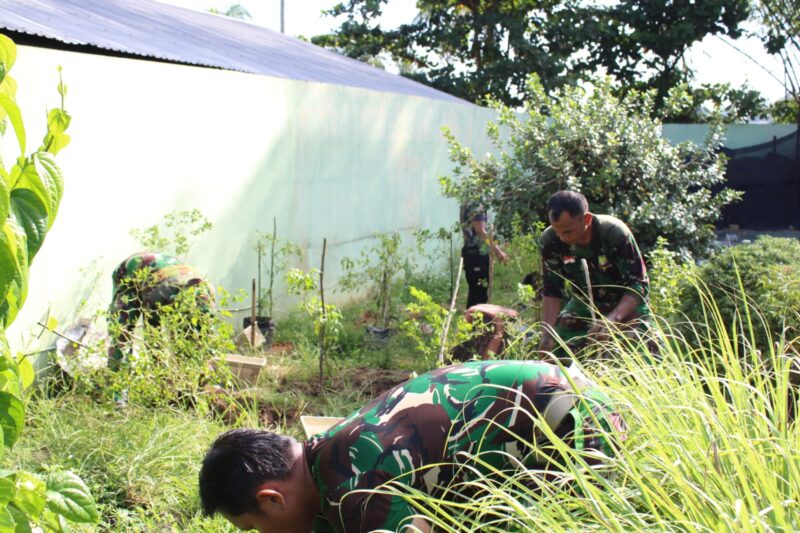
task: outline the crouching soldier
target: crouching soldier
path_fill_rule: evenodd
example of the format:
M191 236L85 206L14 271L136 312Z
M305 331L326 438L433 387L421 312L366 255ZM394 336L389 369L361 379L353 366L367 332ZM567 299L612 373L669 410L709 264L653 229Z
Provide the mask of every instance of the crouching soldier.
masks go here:
M544 231L540 239L543 270L542 320L544 324L539 350L544 354L555 353L561 358L565 355L556 342L556 336L575 352L591 339L602 339L607 333L603 318L621 329L634 333L646 330L648 322L648 280L645 264L634 237L628 227L616 217L589 213L587 199L578 192L559 191L548 200L547 209L551 226Z
M535 361L474 361L435 370L396 386L328 430L303 442L257 429L234 429L219 436L205 456L199 476L200 496L205 514L219 513L243 530L255 529L260 532L303 533L314 532L431 531L429 525L404 498L385 489L389 486L402 492L414 489L435 497L451 498L466 495L467 486L454 484L472 481L494 469L508 469L519 463L544 472L562 459L553 445L552 437L579 451L591 450L613 455L615 438L625 439L624 421L614 410L608 397L579 375L569 375L553 364Z
M214 309L214 288L193 268L183 263L179 259L165 254L143 252L132 255L123 261L114 271L112 277L113 286L112 301L109 310L109 329L111 338L108 365L112 370L118 370L122 362L130 352L133 331L140 317L150 326L158 326L160 322L160 313L163 307L174 303L179 294L190 291L201 311L209 312Z

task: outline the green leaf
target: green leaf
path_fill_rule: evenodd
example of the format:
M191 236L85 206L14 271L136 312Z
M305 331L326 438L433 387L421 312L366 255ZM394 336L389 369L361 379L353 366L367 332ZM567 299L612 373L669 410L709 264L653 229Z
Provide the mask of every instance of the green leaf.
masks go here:
M11 513L10 508L4 507L0 507L0 533L16 533L16 525L14 517Z
M0 298L0 320L4 320L7 327L13 321L26 298L29 272L29 265L25 231L16 223L16 219L13 215L6 222L0 235L0 273L2 268L9 266L3 259L2 254L3 250L2 245L3 238L13 239L13 244L10 249L14 254L13 258L16 263L16 270L11 281L7 285L4 301Z
M10 449L18 438L22 431L24 423L24 405L20 399L10 392L6 391L0 391L0 427L3 431L4 446Z
M47 477L47 508L63 516L70 521L78 523L95 523L98 519L98 514L95 502L87 486L78 476L71 472L54 472Z
M30 358L22 356L18 363L19 378L21 382L22 388L24 390L28 389L32 385L35 378L35 370Z
M38 152L31 155L38 176L42 183L44 183L47 189L49 202L49 218L48 229L52 224L58 211L63 192L63 174L60 168L57 164L52 154L48 152Z
M17 52L16 44L7 36L0 34L0 66L2 66L2 71L3 77L11 70L16 60ZM0 78L0 83L4 79Z
M70 531L68 523L62 516L55 513L48 509L46 509L41 516L41 521L44 528L48 533L65 533Z
M26 236L26 242L29 260L33 258L43 244L48 228L49 219L47 209L43 204L38 195L29 189L15 189L10 196L10 211L16 218L17 223L21 226Z
M17 473L16 486L16 493L12 503L23 512L32 517L38 517L45 509L47 502L46 485L43 480L28 472L22 471Z
M22 391L16 365L13 367L0 372L0 391L8 392L17 397L22 398L21 390Z
M48 115L48 131L43 141L43 145L47 151L54 155L70 143L70 136L65 133L69 126L71 119L70 115L63 109L57 108L50 111Z
M0 107L4 110L7 115L9 120L15 131L20 149L20 154L24 154L26 146L26 138L24 125L20 110L15 101L7 95L3 94L0 94Z
M0 179L0 221L4 221L8 216L10 208L10 188L5 176Z
M30 518L24 513L18 509L12 507L8 508L13 518L15 523L14 533L31 533L32 529L30 523Z
M0 506L4 506L8 504L14 497L15 493L15 475L11 475L13 476L0 477Z
M16 256L16 239L13 234L5 230L7 223L0 232L0 303L3 299L3 295L7 294L18 270ZM0 314L0 322L8 323L6 319L7 311Z

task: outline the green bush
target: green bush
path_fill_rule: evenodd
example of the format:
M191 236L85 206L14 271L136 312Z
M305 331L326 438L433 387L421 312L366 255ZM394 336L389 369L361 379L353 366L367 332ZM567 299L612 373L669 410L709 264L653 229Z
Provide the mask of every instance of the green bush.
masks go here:
M648 276L650 280L650 306L655 315L671 319L676 317L680 311L683 294L690 285L690 281L695 274L695 266L693 262L682 261L676 252L669 250L667 240L659 238L656 244L656 248L652 250L648 258L650 265L648 269Z
M233 378L227 366L222 363L225 355L235 351L232 326L222 318L228 313L209 312L206 301L196 297L194 290L182 290L173 302L158 309L158 322L149 323L146 315L154 311L147 310L142 323L133 334L131 341L123 344L124 350L129 353L118 371L107 368L91 369L73 375L78 392L100 397L101 401L108 402L122 391L127 391L130 402L138 406L162 408L167 407L179 407L194 410L201 414L206 413L214 402L232 388ZM111 320L108 328L112 336L121 337L120 325ZM224 289L219 288L220 304L224 306L228 296ZM104 345L89 348L105 351Z
M796 338L800 332L800 240L771 237L760 237L755 242L733 246L720 250L698 269L698 277L708 292L688 286L682 293L681 311L693 322L701 323L705 322L703 300L709 297L715 301L724 323L742 322L745 326L748 320L765 322L764 327L756 327L753 339L746 339L762 350L769 350L772 344L782 335L787 341Z
M488 131L498 153L480 161L448 131L455 176L441 178L443 193L452 199L479 201L493 211L500 234L511 236L513 221L519 220L524 228L547 221L546 202L551 194L560 189L578 190L588 198L591 211L617 216L629 225L643 251L647 252L654 247L659 236L665 237L673 249L685 256L705 256L714 237L713 227L723 207L735 199L738 193L725 189L715 195L711 190L724 181L724 157L717 151L722 135L722 125L712 122L705 142L700 147L688 141L673 147L661 134L662 123L652 117L653 99L651 94L631 91L621 98L615 95L615 89L607 79L590 89L568 87L548 94L534 77L530 83L530 98L525 104L523 113L494 101L493 106L499 113L498 124L489 124Z

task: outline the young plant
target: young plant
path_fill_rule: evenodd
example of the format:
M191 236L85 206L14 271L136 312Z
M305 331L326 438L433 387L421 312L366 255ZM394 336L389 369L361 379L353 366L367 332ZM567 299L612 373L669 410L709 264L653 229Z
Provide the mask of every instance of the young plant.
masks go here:
M171 212L165 215L161 223L142 229L130 229L130 235L139 242L144 250L167 253L184 259L189 250L199 236L212 229L213 225L198 209Z
M320 352L320 379L322 379L322 362L325 354L329 352L337 343L342 331L342 313L336 305L327 303L323 304L321 298L317 296L319 272L316 268L306 272L296 268L291 268L285 276L289 294L301 297L299 307L313 322L315 334L321 339ZM324 335L319 334L324 331Z
M273 218L273 230L271 234L259 231L255 233L253 250L257 253L258 262L257 311L259 316L273 317L274 303L274 283L289 264L293 260L302 258L303 254L302 248L288 240L277 237L276 222ZM269 282L267 289L262 289L261 277L263 271ZM263 259L269 253L269 265L263 265Z
M418 351L424 355L427 369L435 368L442 341L448 310L434 301L429 294L412 286L408 289L414 300L405 307L409 318L400 325L401 331L414 342ZM451 324L444 342L444 354L450 354L459 351L459 347L468 345L470 341L486 330L481 324L468 322L463 315L459 315ZM446 365L452 362L450 357L445 357Z
M26 297L30 265L55 219L63 192L63 176L54 156L69 143L70 137L65 133L71 118L64 108L65 86L59 79L58 91L61 97L61 105L49 111L47 118L47 132L41 145L33 153L26 155L26 135L21 113L16 101L17 83L7 75L16 60L16 45L6 36L0 36L0 136L6 132L8 122L13 128L19 148L19 154L10 170L0 161L0 305L0 451L12 447L21 435L25 419L24 391L33 383L34 372L31 362L24 357L12 355L4 331L14 320ZM0 528L4 531L32 531L32 529L62 532L68 528L67 521L89 523L96 523L98 516L96 505L85 483L75 473L53 470L45 479L23 470L1 470L0 475Z
M355 261L349 258L342 259L341 264L345 275L340 279L339 284L341 290L359 290L366 286L371 287L371 292L374 297L378 320L378 326L382 328L388 328L391 317L393 298L393 291L413 270L413 265L406 252L401 245L401 237L399 233L374 233L377 243L363 250L359 259Z
M181 291L171 304L162 306L156 311L142 310L143 318L140 333L129 343L127 360L117 372L111 372L107 368L81 378L98 386L107 396L126 389L130 403L141 406L156 407L178 407L192 409L202 413L207 412L210 404L229 387L233 379L224 361L225 355L234 351L232 325L221 317L230 315L226 312L215 313L209 307L206 295L198 293L199 287L190 287ZM112 334L119 334L117 325L112 322L109 329ZM218 287L221 303L228 296L224 290Z

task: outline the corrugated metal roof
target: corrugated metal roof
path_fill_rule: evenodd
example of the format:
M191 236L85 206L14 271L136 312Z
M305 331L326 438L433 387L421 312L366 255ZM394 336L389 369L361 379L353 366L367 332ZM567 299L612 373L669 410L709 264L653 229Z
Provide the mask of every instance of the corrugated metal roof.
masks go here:
M379 91L406 94L463 103L463 100L400 76L392 74L317 46L250 23L209 13L198 12L149 0L0 0L0 28L56 40L72 45L87 45L116 52L181 63L233 70L291 79L357 87Z

